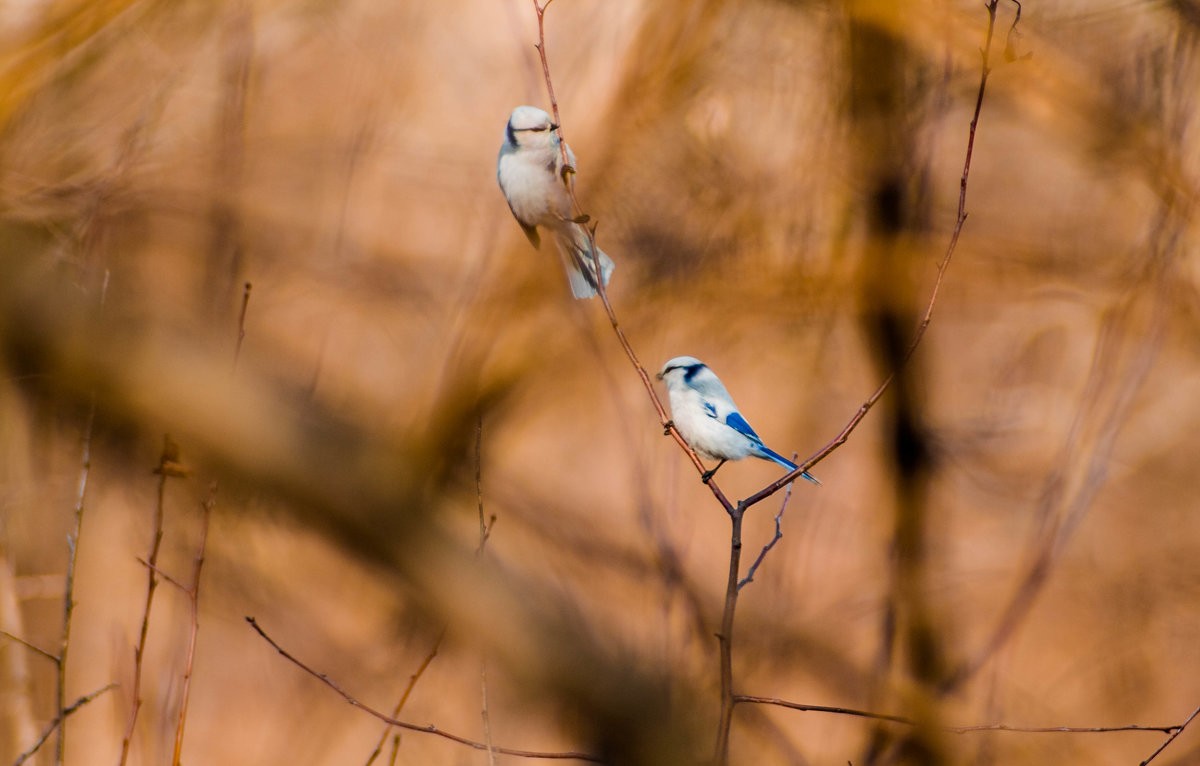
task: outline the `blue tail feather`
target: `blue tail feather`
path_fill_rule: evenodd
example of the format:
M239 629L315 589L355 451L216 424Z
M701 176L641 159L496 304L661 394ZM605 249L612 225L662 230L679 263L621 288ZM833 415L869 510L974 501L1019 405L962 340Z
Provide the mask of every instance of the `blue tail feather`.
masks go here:
M798 467L796 464L780 455L764 445L759 447L762 457L772 460L790 471L794 470ZM807 472L802 472L801 477L819 486L821 482Z

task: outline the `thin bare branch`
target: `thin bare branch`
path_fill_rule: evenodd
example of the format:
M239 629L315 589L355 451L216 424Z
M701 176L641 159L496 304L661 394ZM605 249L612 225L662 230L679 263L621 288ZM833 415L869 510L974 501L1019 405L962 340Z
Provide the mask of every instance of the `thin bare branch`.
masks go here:
M172 766L180 766L183 739L190 695L190 686L193 673L199 626L199 590L202 568L204 563L209 526L212 510L215 505L218 488L218 484L215 480L210 483L209 493L206 499L201 505L201 527L197 553L193 565L191 586L185 591L188 597L190 606L190 620L189 639L173 754ZM249 288L247 282L247 298ZM243 318L245 304L243 303Z
M114 682L108 684L93 692L78 699L59 714L47 727L35 743L27 750L20 754L14 762L12 766L20 766L36 753L56 729L60 729L61 724L67 716L72 714L104 693L120 685Z
M728 743L734 705L732 686L731 635L738 591L737 568L740 557L742 516L748 508L774 494L840 447L887 390L919 346L929 326L941 287L967 218L966 195L977 129L990 68L988 63L995 24L997 0L987 2L988 17L985 44L981 51L981 74L972 118L970 123L960 188L956 221L944 254L938 265L936 276L924 314L895 370L890 373L858 410L838 435L823 448L791 472L740 502L731 515L733 526L731 541L730 570L720 637L721 669L721 706L715 758L718 766L724 766L728 760Z
M485 518L484 503L482 489L482 445L483 423L482 414L477 421L475 452L475 479L477 498L477 505L479 529L479 537L478 546L475 553L476 557L481 556L497 517L493 515L489 521Z
M1140 763L1139 766L1146 766L1152 761L1181 734L1184 730L1200 713L1200 707L1199 705L1179 727L1147 758Z
M349 694L325 674L317 672L284 649L261 628L253 617L246 617L247 621L256 632L281 655L305 672L320 681L335 692L353 706L390 725L411 731L432 734L477 750L486 751L489 746L485 743L479 742L447 732L432 725L421 726L396 719L378 711ZM495 746L494 751L500 754L536 759L574 760L601 763L601 757L576 751L560 752L533 751Z
M430 651L423 659L416 670L411 676L399 700L392 710L391 719L399 716L417 683L437 655L447 630L443 628ZM381 753L391 728L390 723L383 731L378 742L363 766L371 766Z
M94 392L90 399L88 415L84 430L82 454L82 462L74 512L74 529L68 540L69 556L64 593L63 621L59 653L56 659L56 720L63 722L57 733L55 755L55 763L60 766L64 763L66 726L65 727L66 671L70 635L71 619L74 607L74 587L77 568L78 547L82 526L85 500L91 465L90 451L96 408Z
M481 716L485 742L488 758L489 766L496 766L496 754L492 737L488 701L487 663L485 658L481 665L481 695L482 699Z
M700 475L704 474L706 470L699 458L678 432L657 394L650 376L639 360L618 321L602 280L596 279L597 292L615 334L624 352L640 378L645 388L666 435L670 435L689 457ZM564 167L568 167L565 140L546 53L544 29L544 13L550 2L539 6L537 0L533 0L538 19L538 42L535 46L539 53L546 85L559 138ZM579 219L591 218L583 212L568 176L564 176L563 182L571 198L574 211ZM734 512L734 507L712 480L706 482L716 499L731 516ZM586 227L592 254L594 272L599 275L600 269L596 254L595 223L590 227Z
M186 595L189 589L188 587L157 566L152 565L140 557L135 557L135 560L144 567L151 571L164 581L178 589Z
M980 724L964 726L940 726L940 730L950 733L963 734L984 731L998 731L1020 733L1111 733L1135 731L1158 732L1172 734L1172 739L1180 733L1200 711L1199 707L1184 723L1161 726L1129 725L1106 727L1072 727L1068 726L1046 727L1025 727L1006 724ZM909 726L917 726L918 722L908 717L835 706L813 705L793 702L777 698L743 695L734 695L735 703L747 703L773 705L805 712L817 712L858 717L897 723Z
M490 532L490 528L485 516L482 488L482 454L483 420L481 413L477 422L475 452L475 481L476 485L479 531L479 539L476 556L481 558ZM487 660L486 652L481 661L481 718L488 758L489 766L495 766L496 760L490 720L487 672ZM494 525L495 516L491 518Z
M236 343L235 348L231 371L235 371L238 363L242 346L245 336L245 323L250 296L252 288L252 283L245 282L238 322Z
M148 559L142 562L147 569L147 586L139 637L134 656L135 660L131 708L117 766L123 766L127 761L133 733L141 706L140 689L145 649L153 600L161 573L156 566L163 535L163 525L166 481L171 477L186 475L179 461L179 447L168 435L164 435L164 444L159 465L155 470L159 477L151 550ZM186 588L173 580L169 581L186 592Z
M738 594L738 581L742 545L741 534L745 509L745 505L740 503L731 515L731 534L730 557L726 592L720 631L718 635L719 649L720 709L715 750L715 761L718 766L725 766L728 761L728 750L734 704L732 668L732 644L735 613Z
M475 554L477 558L481 555L495 525L496 516L492 515L489 520L485 520L482 487L482 415L477 422L476 439L476 475L477 505L479 521L479 542ZM417 683L438 654L448 629L443 627L429 652L423 659L414 673L410 676L409 681L391 714L392 719L399 716ZM381 753L391 728L389 724L383 731L373 750L363 765L371 766ZM486 719L486 698L485 700L485 733L488 733L488 723ZM488 745L490 749L490 733Z
M0 629L0 635L14 641L57 664L61 661L59 657L37 646L26 640L7 631Z
M783 536L781 524L782 519L792 495L794 483L788 485L778 513L774 517L775 530L772 539L766 543L748 570L746 576L738 582L737 587L739 591L753 581L754 575L768 553ZM798 456L794 452L792 456L793 462Z

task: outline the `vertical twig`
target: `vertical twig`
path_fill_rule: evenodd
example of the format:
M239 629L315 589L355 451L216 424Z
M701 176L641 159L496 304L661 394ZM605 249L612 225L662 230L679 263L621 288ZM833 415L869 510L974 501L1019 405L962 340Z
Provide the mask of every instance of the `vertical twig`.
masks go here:
M207 499L201 503L201 524L198 548L193 564L191 585L181 588L188 599L190 610L189 637L173 753L172 766L180 766L182 749L190 695L190 686L193 673L199 626L199 591L202 568L205 560L207 543L212 511L215 504L219 486L218 481L214 479L210 484ZM238 319L236 341L230 375L235 374L238 365L242 344L246 334L245 323L252 286L251 282L245 282Z
M164 435L164 444L159 466L153 470L159 477L151 550L147 560L147 587L142 620L135 655L134 676L131 708L117 766L123 766L127 761L133 733L142 702L140 694L140 688L151 609L158 581L157 561L163 535L165 490L168 477L185 475L179 460L179 447L168 435Z
M539 39L535 46L539 53L555 125L560 141L560 150L562 158L564 171L563 181L570 188L571 184L567 180L567 172L574 172L574 168L569 163L564 133L563 133L559 110L550 74L547 56L545 51L544 18L546 10L553 0L547 0L543 5L539 5L537 0L532 0L537 15Z
M236 370L240 356L243 341L245 337L245 322L249 300L252 288L252 283L245 282L238 322L237 335L235 348L232 365L231 372Z
M391 718L398 718L413 690L416 684L439 652L440 646L446 634L444 627L436 639L432 648L419 665L417 669L411 676L399 700L392 710ZM378 742L365 762L363 766L371 766L381 753L393 725L388 724L383 731ZM397 734L395 748L399 746ZM393 752L393 761L395 756Z
M74 512L74 529L68 540L69 557L64 594L63 621L59 652L54 659L56 666L56 719L60 722L57 732L55 752L55 763L60 766L64 763L66 740L66 678L66 671L72 613L74 608L74 588L77 564L79 538L81 533L85 499L91 464L90 449L96 408L95 393L90 398L89 409L83 436L82 462Z
M222 20L220 60L218 70L219 84L224 88L216 117L213 174L213 199L209 213L212 239L209 247L206 279L209 292L207 296L213 307L231 305L235 294L236 281L241 271L244 253L243 221L235 199L242 188L245 171L245 135L251 70L254 54L254 28L253 7L245 0L236 0Z
M714 759L717 766L725 766L728 762L729 739L734 705L732 666L732 642L734 621L737 598L742 544L741 537L742 525L745 509L740 503L731 515L731 537L730 558L726 592L720 632L718 636L720 661L720 709Z
M89 408L83 436L82 462L74 512L74 529L67 539L69 556L64 593L63 621L59 653L53 659L56 664L56 719L59 723L56 740L55 763L60 766L64 763L66 740L66 673L70 634L71 620L74 608L74 588L77 566L78 548L82 525L86 494L91 465L90 451L96 410L96 396L94 390L89 397ZM105 268L98 306L103 310L106 301L110 272Z
M706 470L699 458L675 428L655 390L651 377L639 360L618 321L602 281L597 279L597 292L613 330L624 352L638 374L664 429L664 433L673 437L676 442L688 455L700 475ZM532 0L538 19L538 41L535 46L539 53L547 89L560 140L560 147L565 169L570 167L567 162L566 143L563 137L562 124L554 91L545 47L544 16L546 9L553 0L549 0L543 5L538 5L537 0ZM708 481L708 485L714 496L731 516L735 509L714 481ZM585 218L571 183L566 176L563 181L571 198L574 211L580 218ZM601 273L597 262L594 227L587 229L593 258L593 265L596 274Z
M190 625L189 640L181 696L181 701L175 738L172 766L180 766L183 739L190 695L190 686L193 672L199 625L199 614L198 599L202 568L205 558L206 546L212 509L215 505L218 483L214 480L210 485L208 497L201 505L202 511L200 537L197 554L194 560L191 583L184 591L189 600L190 610Z
M476 465L475 478L477 494L478 521L479 525L479 543L477 551L477 557L482 557L484 548L489 534L489 526L485 517L482 489L482 430L483 422L481 414L477 422L475 453L475 461ZM481 691L482 699L481 716L485 743L487 747L489 766L495 766L496 761L491 731L488 703L487 658L486 651L481 662Z
M485 657L481 664L481 683L482 703L481 714L485 745L486 743L489 766L496 766L496 760L494 747L491 730L488 703L487 662Z

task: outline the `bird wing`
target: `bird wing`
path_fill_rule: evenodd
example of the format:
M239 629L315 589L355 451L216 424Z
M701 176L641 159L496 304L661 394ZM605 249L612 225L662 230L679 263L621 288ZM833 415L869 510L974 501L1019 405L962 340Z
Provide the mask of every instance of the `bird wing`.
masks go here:
M747 437L757 444L762 445L761 439L739 412L733 410L725 417L725 424Z
M540 250L540 235L535 225L529 225L517 219L519 224L530 242L535 248Z
M576 158L569 145L566 148L567 164L577 171L571 174L569 179L570 189L574 192L575 183L575 179L578 169ZM561 183L561 173L562 169L561 162L561 155L559 155L559 164L557 170L558 179Z

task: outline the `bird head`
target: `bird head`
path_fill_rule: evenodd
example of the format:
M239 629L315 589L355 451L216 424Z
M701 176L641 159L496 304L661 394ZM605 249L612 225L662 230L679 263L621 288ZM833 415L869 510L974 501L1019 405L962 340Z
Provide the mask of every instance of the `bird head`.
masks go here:
M699 373L708 369L704 363L694 357L688 356L681 356L672 359L665 363L657 375L657 379L666 381L669 385L676 380L682 383L688 382Z
M552 120L550 115L542 109L531 106L518 106L512 112L506 128L506 133L509 144L515 147L534 147L543 146L554 142L557 138L554 132L558 127Z

